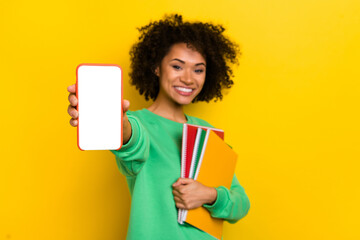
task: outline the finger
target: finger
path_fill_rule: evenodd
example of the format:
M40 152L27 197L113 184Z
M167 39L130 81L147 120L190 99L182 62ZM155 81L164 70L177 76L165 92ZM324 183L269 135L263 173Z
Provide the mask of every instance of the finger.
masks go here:
M68 113L72 118L77 119L78 117L78 112L75 108L70 105L68 107Z
M187 186L181 185L177 187L172 190L176 193L175 194L181 197L184 197L188 192Z
M180 198L176 196L175 195L174 199L176 203L179 203L184 204L183 200Z
M70 121L70 125L74 127L76 127L78 123L78 121L77 120L72 118Z
M75 84L68 86L67 89L70 93L76 93L76 84Z
M176 187L180 185L181 185L181 181L179 181L183 178L178 178L176 182L171 186Z
M179 197L181 197L182 194L176 189L175 188L172 192L174 196Z
M175 186L182 185L184 185L192 183L194 180L189 178L179 178L177 182L174 183Z
M195 180L191 178L182 178L181 180L183 184L188 184L194 182Z
M181 184L177 181L171 186L174 188L179 186Z
M68 113L72 118L77 119L78 117L78 112L75 108L70 105L68 107Z
M174 188L174 191L178 192L181 196L185 194L187 192L186 188L187 190L186 186L182 185L179 186Z
M77 107L78 101L78 100L75 94L71 93L70 95L69 93L68 99L71 105L75 107L76 105Z
M185 208L184 204L180 203L176 203L176 207L180 209L185 209Z
M179 191L179 190L182 185L178 184L180 185L175 185L174 183L172 187L173 189L174 190Z
M130 104L130 102L128 100L124 99L123 102L123 111L124 113L129 110Z

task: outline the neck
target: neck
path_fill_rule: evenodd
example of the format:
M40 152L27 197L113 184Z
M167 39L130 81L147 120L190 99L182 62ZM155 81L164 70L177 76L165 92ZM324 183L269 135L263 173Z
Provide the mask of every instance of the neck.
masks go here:
M164 101L161 96L158 96L151 106L147 108L150 111L160 116L176 122L182 123L186 123L187 121L186 117L183 111L183 106L171 101Z

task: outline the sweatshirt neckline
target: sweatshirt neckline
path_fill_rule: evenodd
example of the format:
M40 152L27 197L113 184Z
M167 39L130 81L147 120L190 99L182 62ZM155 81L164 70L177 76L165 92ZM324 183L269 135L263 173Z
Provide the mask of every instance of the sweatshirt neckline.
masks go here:
M179 124L181 125L186 124L190 124L191 122L190 116L188 116L188 115L184 113L185 116L187 120L185 123L182 123L171 120L156 114L145 108L143 108L144 111L153 116L164 121L166 121L170 123Z

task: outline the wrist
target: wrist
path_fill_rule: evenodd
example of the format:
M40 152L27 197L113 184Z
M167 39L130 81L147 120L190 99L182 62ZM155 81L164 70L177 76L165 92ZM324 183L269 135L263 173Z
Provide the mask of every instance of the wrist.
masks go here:
M123 144L126 144L130 139L132 134L132 130L131 125L127 117L126 118L125 122L124 120L123 133Z
M216 188L210 187L209 186L209 191L207 201L204 203L208 205L213 205L215 202L217 198L217 192Z

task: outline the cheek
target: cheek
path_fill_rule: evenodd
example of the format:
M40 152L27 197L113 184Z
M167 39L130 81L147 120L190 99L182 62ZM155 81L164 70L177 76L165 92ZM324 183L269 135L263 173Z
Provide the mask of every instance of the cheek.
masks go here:
M198 82L200 87L203 88L203 87L205 83L205 76L204 76L200 78Z

